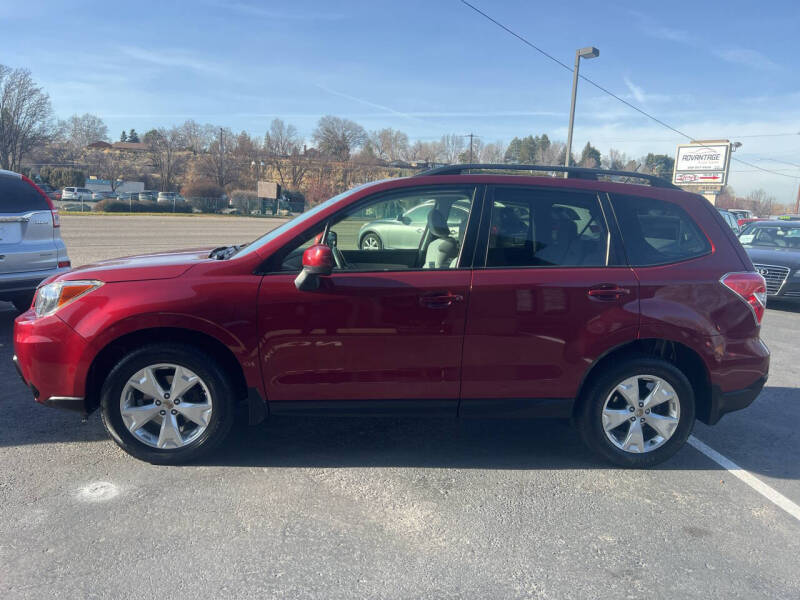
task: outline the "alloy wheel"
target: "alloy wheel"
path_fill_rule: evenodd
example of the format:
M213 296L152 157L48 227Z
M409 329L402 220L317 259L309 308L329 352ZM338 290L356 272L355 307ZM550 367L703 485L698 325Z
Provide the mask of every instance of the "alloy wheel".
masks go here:
M663 378L653 375L637 375L626 379L617 384L605 400L602 411L602 424L606 435L613 445L627 453L646 453L659 448L671 438L677 429L680 419L680 401L674 388Z
M213 400L206 384L197 374L183 366L169 363L152 364L139 370L130 377L123 388L120 399L120 410L123 421L129 432L141 442L151 447L159 449L172 449L183 448L198 439L208 427L213 413Z

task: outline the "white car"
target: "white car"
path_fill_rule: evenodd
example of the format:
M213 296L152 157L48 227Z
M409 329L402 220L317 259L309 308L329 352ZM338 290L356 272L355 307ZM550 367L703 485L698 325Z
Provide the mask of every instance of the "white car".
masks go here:
M71 200L74 201L92 201L92 191L86 188L74 187L65 187L62 191L62 196L61 198L62 202Z
M176 192L158 192L157 203L162 204L182 203L186 201L181 195Z

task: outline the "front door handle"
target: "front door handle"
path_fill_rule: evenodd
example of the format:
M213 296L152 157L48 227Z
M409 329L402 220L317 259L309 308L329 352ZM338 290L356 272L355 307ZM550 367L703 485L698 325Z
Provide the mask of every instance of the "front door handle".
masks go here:
M630 294L630 289L621 287L615 284L601 284L589 288L587 294L590 298L601 301L613 301L618 300L625 296Z
M463 301L464 297L458 294L453 294L449 293L443 294L437 294L422 296L419 301L421 305L431 308L442 308L450 306L455 303Z

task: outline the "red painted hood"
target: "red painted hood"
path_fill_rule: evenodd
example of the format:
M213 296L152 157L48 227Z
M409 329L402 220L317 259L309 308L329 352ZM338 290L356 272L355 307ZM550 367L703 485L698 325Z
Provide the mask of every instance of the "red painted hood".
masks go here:
M100 261L79 267L59 277L60 280L71 280L94 279L106 282L134 281L168 279L180 276L197 263L212 260L207 257L213 248L197 248L193 249L164 252L119 258Z

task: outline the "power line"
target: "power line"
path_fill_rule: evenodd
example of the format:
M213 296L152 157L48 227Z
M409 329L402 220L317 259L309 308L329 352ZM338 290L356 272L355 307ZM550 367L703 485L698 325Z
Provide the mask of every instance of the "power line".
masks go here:
M465 5L511 35L565 69L572 73L573 69L566 64L501 23L466 0L459 0ZM661 120L610 91L601 85L583 75L579 74L579 78L632 109L655 122L681 136L691 141L696 139ZM785 177L793 177L783 173L760 167L759 166L737 158L731 159L764 172Z

